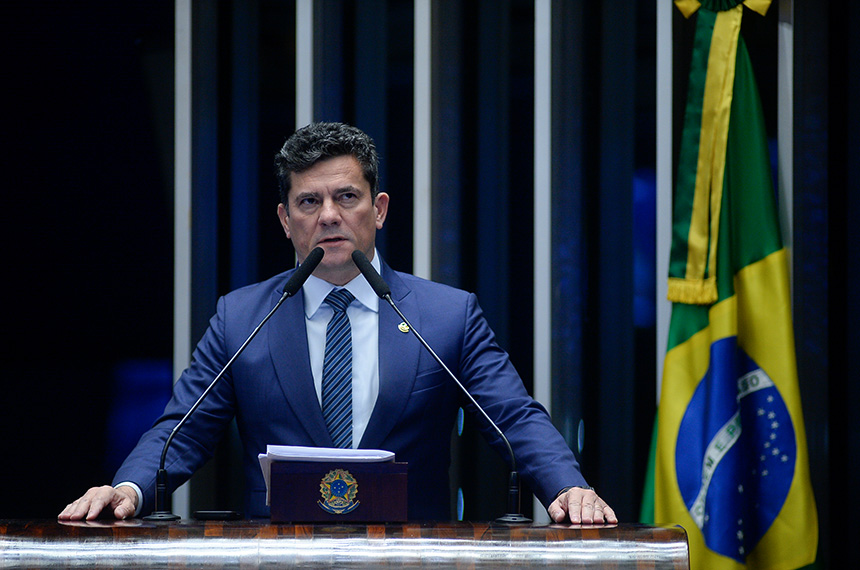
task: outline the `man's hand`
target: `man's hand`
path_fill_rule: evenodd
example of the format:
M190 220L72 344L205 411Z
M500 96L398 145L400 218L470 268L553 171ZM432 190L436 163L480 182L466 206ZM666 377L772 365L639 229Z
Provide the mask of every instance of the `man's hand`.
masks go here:
M553 521L559 523L563 522L567 519L573 524L614 524L618 522L615 512L592 490L578 487L572 487L565 492L559 495L548 508L548 512Z
M105 507L112 509L114 517L118 519L125 519L134 515L138 500L137 494L133 488L126 486L116 488L106 485L99 487L94 487L88 490L83 496L67 506L58 516L58 520L95 520Z

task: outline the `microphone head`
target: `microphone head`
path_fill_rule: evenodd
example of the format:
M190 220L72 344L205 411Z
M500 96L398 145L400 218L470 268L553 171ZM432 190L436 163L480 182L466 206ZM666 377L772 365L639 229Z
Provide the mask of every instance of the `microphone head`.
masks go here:
M354 250L351 256L357 267L379 297L384 299L391 294L390 288L375 269L362 251Z
M283 291L287 296L291 296L295 295L319 264L324 256L324 250L320 247L316 247L311 251L289 279L286 284Z

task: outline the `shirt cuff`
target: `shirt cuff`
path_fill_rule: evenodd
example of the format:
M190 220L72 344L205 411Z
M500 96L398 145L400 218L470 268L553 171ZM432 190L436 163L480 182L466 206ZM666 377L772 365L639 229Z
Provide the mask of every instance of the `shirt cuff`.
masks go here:
M121 487L130 487L136 492L138 500L135 512L133 516L138 517L142 509L143 505L143 495L141 490L138 485L134 483L129 481L124 481L126 482L121 482L114 486L115 490Z
M593 487L586 485L577 485L573 486L569 486L565 487L558 492L556 496L556 498L560 497L563 494L572 488L577 487L577 488L581 488L587 490L594 490Z

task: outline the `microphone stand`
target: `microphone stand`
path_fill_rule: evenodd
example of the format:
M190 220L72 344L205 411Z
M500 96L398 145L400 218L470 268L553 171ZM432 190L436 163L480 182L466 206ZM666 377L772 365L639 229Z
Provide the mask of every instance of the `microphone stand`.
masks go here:
M497 518L495 522L505 524L520 524L533 522L521 513L520 488L519 477L516 466L516 460L510 442L498 426L488 415L482 407L413 326L392 300L389 287L371 264L364 253L357 249L352 254L352 258L361 272L379 297L385 300L395 311L406 324L408 328L422 345L445 371L499 436L506 446L511 459L511 469L508 483L507 514Z
M513 524L529 523L533 521L521 514L520 488L519 477L516 465L516 460L509 441L501 430L458 379L412 325L395 304L391 298L390 292L384 298L403 320L409 329L422 345L443 368L461 390L489 424L497 433L506 446L511 459L511 469L508 482L507 513L496 519L496 523Z
M252 332L196 401L172 430L164 444L156 477L155 508L152 514L142 518L147 521L166 522L178 520L180 516L173 513L168 506L167 493L167 472L165 467L168 448L176 435L226 372L265 324L284 302L288 298L295 294L301 287L322 259L324 253L322 249L318 247L309 253L305 260L287 282L282 295L276 304Z

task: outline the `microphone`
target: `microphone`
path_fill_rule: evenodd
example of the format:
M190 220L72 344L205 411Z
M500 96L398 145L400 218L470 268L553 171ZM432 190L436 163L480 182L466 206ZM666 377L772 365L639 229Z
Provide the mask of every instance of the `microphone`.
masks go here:
M156 478L155 508L152 514L142 518L148 521L174 521L181 518L167 509L167 473L165 466L168 448L176 435L222 377L261 329L287 298L296 294L321 261L324 255L324 249L317 247L308 254L304 261L296 270L284 286L282 295L274 307L263 319L220 371L209 385L173 429L166 440L161 454L159 467Z
M497 518L495 522L508 524L515 523L531 523L530 519L521 514L520 495L520 486L514 453L509 441L499 427L489 416L471 394L417 331L392 300L390 288L373 266L361 250L354 250L351 256L355 264L378 296L389 304L406 324L408 328L422 345L445 371L480 413L486 421L497 433L506 446L511 459L511 468L508 484L508 490L507 513L501 517Z

